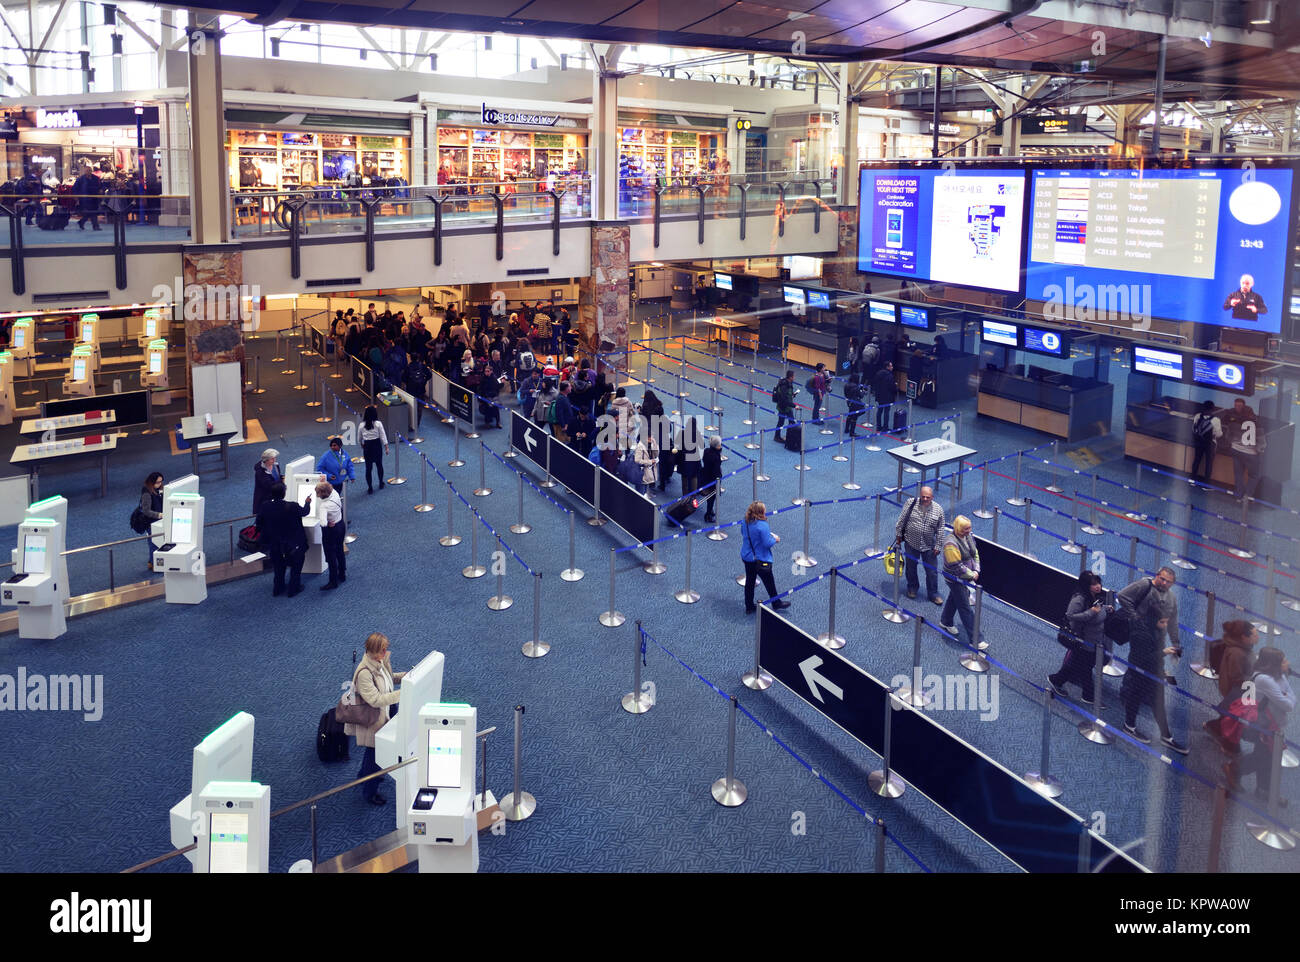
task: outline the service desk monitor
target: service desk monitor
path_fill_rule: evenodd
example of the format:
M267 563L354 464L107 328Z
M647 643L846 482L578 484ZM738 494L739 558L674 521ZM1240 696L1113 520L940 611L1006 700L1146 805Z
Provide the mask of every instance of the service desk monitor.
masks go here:
M74 348L69 360L69 368L63 382L63 394L68 395L77 395L88 396L93 395L95 390L94 375L96 369L94 353L82 344Z
M0 425L7 425L12 423L16 405L13 384L15 366L14 357L9 350L0 351Z
M266 874L269 870L270 787L252 782L212 781L207 784L200 795L196 810L201 824L194 872L205 874Z
M251 782L255 719L250 713L240 711L209 733L192 750L191 775L191 792L169 809L169 818L171 842L175 848L185 848L197 841L204 828L200 824L198 801L208 783L217 781ZM193 850L185 853L185 858L192 864L197 863L197 853Z
M479 863L478 837L473 798L477 724L476 711L471 705L447 704L425 704L420 713L420 735L418 773L420 785L407 812L408 844L418 846L420 872L477 872Z
M61 497L54 497L29 505L17 532L17 543L11 554L14 573L0 586L0 602L18 609L20 638L36 639L59 638L66 630L65 606L69 596L66 560L63 555L66 542L67 500Z
M203 549L204 525L204 498L196 493L185 491L165 491L163 513L165 543L154 554L154 568L164 572L166 602L174 604L198 604L207 598L206 564Z
M307 497L311 498L311 511L301 519L308 546L302 572L308 574L318 574L327 570L323 549L323 537L324 513L320 499L315 492L316 485L321 481L321 475L314 470L314 459L307 457L292 462L293 473L286 473L286 500L292 500L301 506L307 503Z

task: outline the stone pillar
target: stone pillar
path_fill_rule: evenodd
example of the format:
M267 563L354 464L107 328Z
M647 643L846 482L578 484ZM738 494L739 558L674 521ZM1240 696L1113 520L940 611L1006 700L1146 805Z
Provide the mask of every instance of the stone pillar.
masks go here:
M858 254L857 248L858 244L857 209L842 209L837 212L838 248L835 255L824 260L823 280L828 286L836 289L862 293L865 289L867 277L856 270ZM856 164L853 170L856 178Z
M629 267L630 229L626 223L594 224L591 230L591 275L579 279L578 329L583 350L589 354L623 352L628 349L630 304ZM624 366L622 353L618 357L603 359L621 370Z
M598 69L593 71L593 108L589 146L589 155L592 159L589 166L594 198L592 210L593 219L600 221L611 221L618 218L618 82L617 77L602 77Z
M225 131L220 42L220 32L213 30L191 30L188 54L190 99L191 177L190 181L191 237L196 244L218 244L228 240L230 227L229 180L225 155Z
M189 385L195 412L225 410L236 415L236 421L242 425L245 351L242 338L243 326L241 307L245 291L242 281L242 252L235 244L224 247L188 248L182 252L183 298L176 306L177 314L185 320ZM196 379L197 369L224 364L238 364L237 368L218 379L220 401L213 400Z

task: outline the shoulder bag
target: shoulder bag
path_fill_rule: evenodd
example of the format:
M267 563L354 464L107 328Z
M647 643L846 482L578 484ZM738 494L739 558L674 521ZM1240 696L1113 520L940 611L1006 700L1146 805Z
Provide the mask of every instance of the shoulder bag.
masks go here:
M371 728L380 716L380 709L371 705L357 695L354 684L351 684L342 694L335 709L336 720L345 724L353 724L363 728Z

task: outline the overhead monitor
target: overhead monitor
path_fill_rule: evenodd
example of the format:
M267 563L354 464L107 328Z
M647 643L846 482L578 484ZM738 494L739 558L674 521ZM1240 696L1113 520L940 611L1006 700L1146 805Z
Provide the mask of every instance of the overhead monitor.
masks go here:
M1290 311L1293 316L1300 317L1300 295L1292 295L1290 299Z
M170 538L175 544L193 544L193 508L183 505L173 507Z
M42 574L46 572L48 542L47 535L28 533L24 535L22 557L22 573L33 575Z
M797 304L806 304L806 296L803 288L802 288L787 285L783 287L783 297L786 303Z
M1133 368L1135 372L1176 380L1182 380L1184 375L1184 358L1183 353L1133 345Z
M934 318L929 308L906 305L899 305L899 322L904 326L928 331L934 329Z
M984 319L982 323L982 341L1012 348L1019 348L1019 327L1015 324L995 321Z
M714 286L719 289L729 291L733 290L733 279L731 275L722 273L714 273Z
M1192 383L1234 393L1253 394L1253 369L1246 364L1205 356L1192 356L1191 379Z
M246 873L250 871L249 812L212 812L209 817L209 856L208 869L210 873Z
M1016 293L1021 289L1025 182L1023 171L1007 169L952 170L944 171L933 168L866 168L860 170L858 271Z
M1023 349L1030 352L1056 357L1067 357L1069 353L1069 338L1058 331L1028 326L1023 326Z
M1041 169L1033 171L1030 239L1026 276L1026 297L1046 302L1048 317L1122 324L1144 323L1153 318L1227 326L1277 333L1290 295L1288 240L1294 233L1293 168L1253 164L1249 167L1088 170Z
M461 789L462 774L461 769L464 729L452 726L428 728L428 769L425 787Z
M868 315L871 320L886 323L897 323L896 310L896 305L892 303L870 300L868 302Z
M832 305L831 297L828 291L806 290L807 298L807 306L825 310L830 310Z

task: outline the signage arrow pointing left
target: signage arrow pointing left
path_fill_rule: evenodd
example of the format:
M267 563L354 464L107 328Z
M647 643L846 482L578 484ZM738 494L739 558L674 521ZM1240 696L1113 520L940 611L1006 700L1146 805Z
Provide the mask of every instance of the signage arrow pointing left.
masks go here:
M525 430L524 439L528 449L530 454L537 443L537 442L531 432L531 428Z
M823 676L817 673L816 669L823 664L823 658L813 655L799 663L799 668L812 694L820 702L824 702L824 698L818 689L819 685L839 700L843 701L843 689L835 685Z

